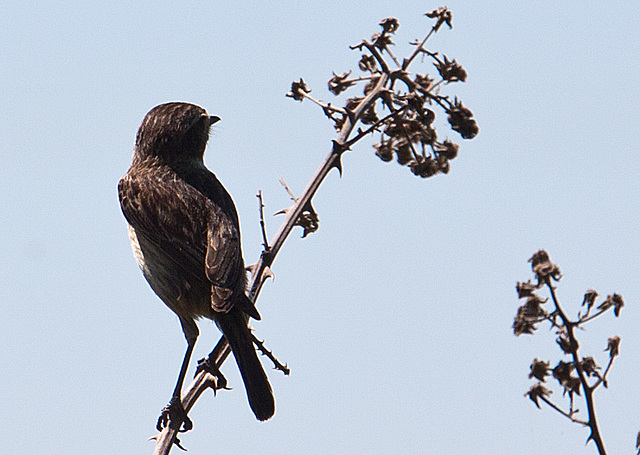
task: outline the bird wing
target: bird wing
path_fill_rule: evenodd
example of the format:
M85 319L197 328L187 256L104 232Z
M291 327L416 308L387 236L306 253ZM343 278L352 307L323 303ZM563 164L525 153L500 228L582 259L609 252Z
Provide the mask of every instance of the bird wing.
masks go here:
M257 320L262 319L251 298L247 297L245 291L246 279L244 265L241 254L239 232L236 225L226 216L220 212L211 225L208 232L207 251L205 260L207 277L213 284L212 305L214 310L227 313L232 306L236 306L250 316Z
M239 231L231 219L219 210L211 212L207 235L207 246L205 260L205 272L207 277L213 285L212 305L215 310L221 312L227 312L234 303L233 294L240 292L244 292L243 285L245 281L243 276L244 270L241 258Z
M137 236L153 247L153 253L172 263L182 276L176 278L190 282L194 280L202 282L207 280L203 267L205 255L206 227L205 206L208 200L193 188L168 173L157 170L152 173L128 174L121 179L118 186L121 207L126 219L134 229Z
M171 261L180 275L175 282L192 283L196 280L212 285L211 306L214 311L227 313L234 305L256 319L260 319L260 315L250 299L245 294L246 279L240 244L240 235L237 221L228 214L235 215L232 201L226 192L220 203L226 207L226 211L213 200L221 198L222 194L206 195L202 191L198 180L195 187L178 177L170 170L155 169L142 173L130 172L119 182L119 195L123 212L128 222L135 230L136 235L154 246L154 254L162 256L163 261ZM204 188L219 188L209 181L214 176L207 171ZM184 290L176 289L173 293L177 296ZM233 208L231 213L227 205Z

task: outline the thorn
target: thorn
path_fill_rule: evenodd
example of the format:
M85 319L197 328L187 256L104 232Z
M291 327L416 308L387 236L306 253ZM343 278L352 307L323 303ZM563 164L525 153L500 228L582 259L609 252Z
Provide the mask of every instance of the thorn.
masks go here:
M341 160L339 157L333 165L332 164L332 169L334 168L338 170L339 174L339 176L341 179L343 175L342 170L342 165Z
M180 449L185 452L188 450L181 445L181 441L176 437L174 444Z
M275 275L272 270L269 266L266 266L263 273L263 280L269 279L269 278L275 281Z
M279 215L285 214L286 215L291 209L291 207L287 207L289 208L286 208L274 213L274 216Z
M181 441L176 437L174 443L177 447L183 451L189 451L181 445ZM149 438L148 437L148 441L154 440L152 441L158 441L161 436L162 433L159 433Z
M332 166L332 168L336 168L338 170L340 178L342 178L343 173L342 172L343 169L342 164L342 160L341 162L342 155L340 154L341 155L336 155L336 157Z
M342 176L342 169L343 169L341 160L342 156L345 151L349 150L349 147L337 142L336 140L333 140L333 145L332 152L335 157L334 162L331 167L338 169L341 178Z

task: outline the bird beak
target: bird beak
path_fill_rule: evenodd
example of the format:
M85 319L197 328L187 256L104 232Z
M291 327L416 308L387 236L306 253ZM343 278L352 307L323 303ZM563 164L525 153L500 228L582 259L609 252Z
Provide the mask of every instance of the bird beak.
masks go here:
M220 117L216 116L210 116L209 121L210 119L210 125L212 125L216 123L221 120Z

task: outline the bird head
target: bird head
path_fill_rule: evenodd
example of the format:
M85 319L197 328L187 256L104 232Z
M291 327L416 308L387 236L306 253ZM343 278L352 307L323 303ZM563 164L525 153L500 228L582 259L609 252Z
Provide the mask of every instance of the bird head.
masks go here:
M150 110L145 117L140 126L137 134L134 159L156 158L168 164L194 160L202 161L204 152L209 136L210 127L221 118L209 115L203 108L193 104L180 102L172 102L159 105Z

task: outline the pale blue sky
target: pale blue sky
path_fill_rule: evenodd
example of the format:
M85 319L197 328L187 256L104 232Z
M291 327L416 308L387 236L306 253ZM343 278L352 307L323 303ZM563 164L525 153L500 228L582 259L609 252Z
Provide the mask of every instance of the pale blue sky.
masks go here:
M553 334L544 329L534 337L514 338L510 328L518 303L513 285L531 275L527 260L538 248L546 248L566 274L558 294L574 315L586 289L621 293L628 303L619 320L607 315L581 334L585 353L606 362L606 338L621 335L621 353L610 376L610 389L596 392L600 423L610 454L631 454L640 425L638 320L640 254L638 185L640 12L636 1L564 2L450 1L454 30L442 29L430 47L457 59L469 73L467 84L448 88L473 109L481 130L476 140L464 142L449 175L421 181L399 166L381 162L365 142L345 156L343 179L331 173L315 200L321 230L302 241L295 231L274 264L275 281L266 284L258 304L264 320L254 324L257 334L292 370L291 377L269 372L276 397L276 417L265 423L257 423L248 407L235 364L228 362L224 370L234 391L204 396L191 414L195 429L181 438L191 454L389 454L571 454L596 453L594 446L583 446L588 432L546 409L539 411L522 395L529 389L528 368L533 357L559 360ZM298 194L329 150L335 132L318 108L285 97L291 82L303 76L317 97L331 101L325 85L332 73L355 69L359 54L347 48L378 30L378 21L391 15L399 19L397 54L407 53L407 42L424 35L431 23L422 14L440 4L408 1L294 2L112 2L7 2L0 7L0 125L2 213L7 214L0 226L0 365L0 432L3 454L152 453L155 420L171 393L186 344L176 317L153 295L132 258L116 192L117 180L128 170L136 129L148 109L162 102L180 100L196 103L223 119L214 130L205 159L235 198L241 220L246 263L256 261L261 243L255 194L261 188L269 215L290 203L277 180L282 177ZM206 354L219 337L215 325L203 320L194 359ZM270 236L282 218L268 216Z

